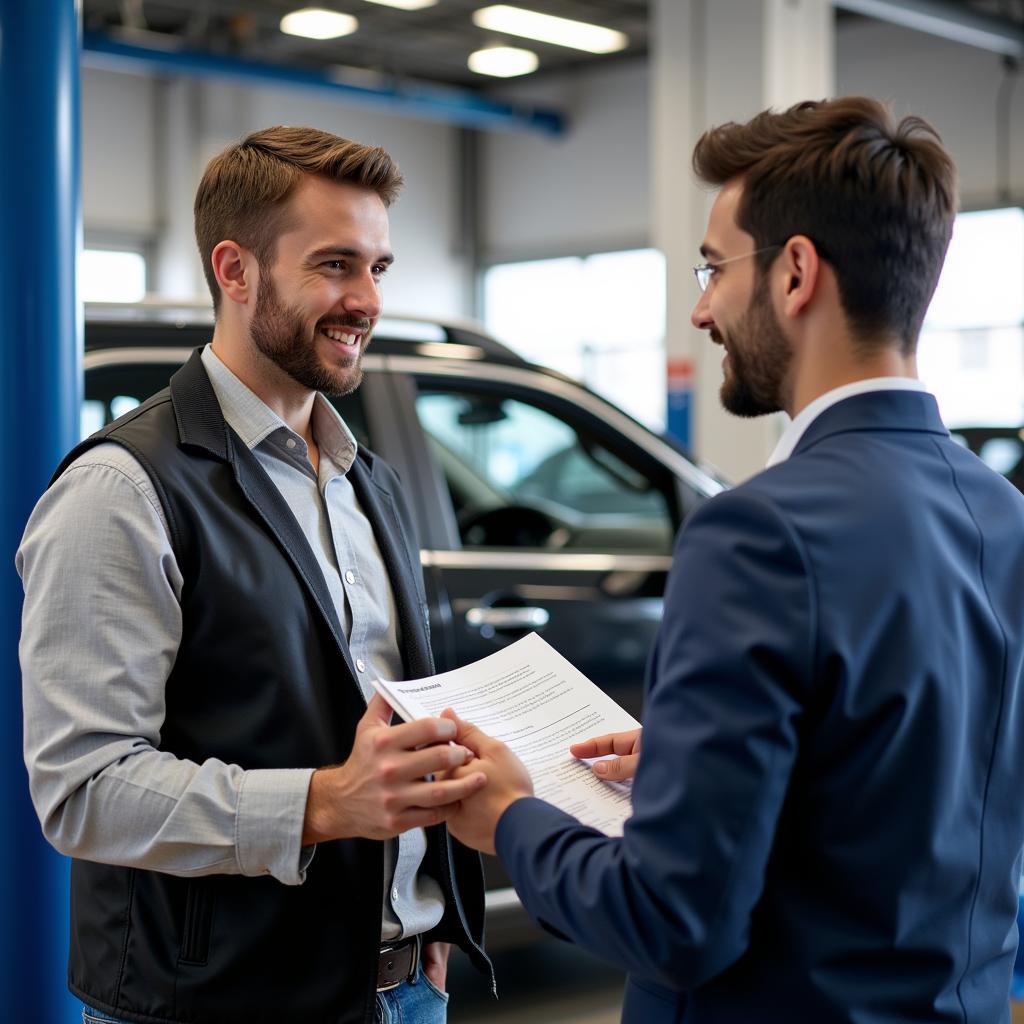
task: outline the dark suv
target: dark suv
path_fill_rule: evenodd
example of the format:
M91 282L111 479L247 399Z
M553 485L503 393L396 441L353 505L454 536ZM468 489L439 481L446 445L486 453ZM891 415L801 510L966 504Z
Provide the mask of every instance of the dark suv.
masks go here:
M335 402L357 440L385 458L401 476L417 517L437 671L471 662L534 629L638 718L645 661L661 616L663 591L675 532L691 509L725 485L674 447L575 381L528 363L474 327L389 317L381 320L364 360L365 379L358 391ZM198 311L147 306L87 308L83 434L99 428L162 388L194 348L210 340L213 320ZM499 942L520 932L519 905L495 863L488 863L489 935Z

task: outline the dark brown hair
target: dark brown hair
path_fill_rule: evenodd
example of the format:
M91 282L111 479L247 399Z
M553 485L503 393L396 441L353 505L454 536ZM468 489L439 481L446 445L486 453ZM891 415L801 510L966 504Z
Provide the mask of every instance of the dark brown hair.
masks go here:
M828 101L800 103L781 113L764 111L745 124L727 123L705 132L695 147L692 164L699 179L716 187L741 177L744 185L736 224L753 237L757 248L780 245L796 233L808 236L836 274L842 304L854 333L861 338L896 333L906 354L912 352L939 275L952 230L956 206L956 170L936 131L920 117L906 117L897 123L886 106L869 97L846 97ZM773 250L757 258L763 273L778 252Z
M383 148L360 144L314 128L277 126L256 132L214 157L207 166L197 191L194 208L196 238L215 309L219 308L220 290L212 269L211 254L218 243L229 238L253 252L263 270L270 267L275 256L277 237L283 232L283 211L289 199L305 175L317 175L374 191L388 207L398 194L404 181L395 162Z

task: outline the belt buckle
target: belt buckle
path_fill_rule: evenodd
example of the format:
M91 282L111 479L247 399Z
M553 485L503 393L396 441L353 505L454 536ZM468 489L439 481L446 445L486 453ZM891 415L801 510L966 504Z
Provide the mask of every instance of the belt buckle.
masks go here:
M405 976L377 987L376 991L381 992L393 990L402 984L413 979L420 961L421 945L421 935L415 935L407 945L402 946L398 951L402 952L407 949L412 953L408 972ZM380 971L380 962L389 951L393 948L388 944L380 948L378 963L378 978Z

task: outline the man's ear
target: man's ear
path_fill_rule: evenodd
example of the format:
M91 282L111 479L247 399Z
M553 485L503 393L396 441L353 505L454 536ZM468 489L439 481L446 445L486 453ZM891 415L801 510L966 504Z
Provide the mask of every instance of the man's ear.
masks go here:
M820 259L814 244L807 236L795 235L788 239L776 264L776 270L783 278L782 309L788 317L794 317L804 312L817 291L821 267Z
M243 305L255 299L258 276L257 264L251 253L242 246L232 240L224 240L217 244L211 253L211 263L214 275L220 287L222 295L229 300Z

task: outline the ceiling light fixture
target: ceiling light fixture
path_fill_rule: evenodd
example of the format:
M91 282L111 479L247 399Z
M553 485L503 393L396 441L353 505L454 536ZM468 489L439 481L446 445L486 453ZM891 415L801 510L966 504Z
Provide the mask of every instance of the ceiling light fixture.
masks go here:
M407 11L413 11L422 9L436 5L439 0L366 0L368 2Z
M467 65L471 71L481 74L504 78L514 77L530 73L536 70L539 64L538 56L531 51L513 47L496 46L482 49L470 54Z
M358 19L349 15L321 8L303 8L283 16L278 26L283 33L314 39L329 39L344 36L355 32L358 27Z
M539 13L508 5L494 5L478 9L472 16L474 24L482 28L595 53L611 53L625 48L629 41L625 33L599 26Z

